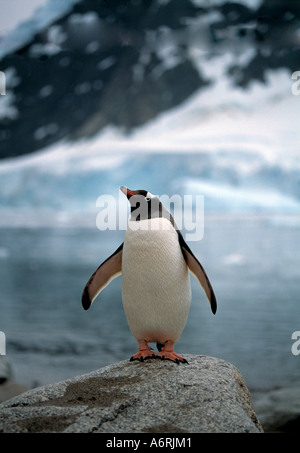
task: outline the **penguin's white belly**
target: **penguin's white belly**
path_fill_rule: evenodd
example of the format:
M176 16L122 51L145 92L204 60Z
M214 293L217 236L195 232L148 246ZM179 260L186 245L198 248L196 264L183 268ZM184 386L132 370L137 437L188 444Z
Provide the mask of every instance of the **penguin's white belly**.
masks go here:
M129 227L126 231L122 259L122 295L123 305L130 329L137 341L141 340L164 343L168 340L176 342L180 336L185 326L189 311L191 299L191 292L188 268L181 252L177 233L168 220L163 218L158 218L136 222L129 222Z

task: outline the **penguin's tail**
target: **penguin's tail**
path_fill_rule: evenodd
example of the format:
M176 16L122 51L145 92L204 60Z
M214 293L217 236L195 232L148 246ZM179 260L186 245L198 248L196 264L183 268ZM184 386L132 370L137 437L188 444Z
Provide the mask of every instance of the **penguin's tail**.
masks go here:
M161 343L156 343L156 346L159 352L160 352L165 345Z

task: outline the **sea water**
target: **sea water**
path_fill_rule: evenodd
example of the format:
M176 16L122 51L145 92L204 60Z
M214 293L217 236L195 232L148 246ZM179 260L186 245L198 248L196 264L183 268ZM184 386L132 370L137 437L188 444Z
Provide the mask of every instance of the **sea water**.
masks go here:
M121 276L112 281L96 299L88 312L81 307L81 293L92 272L123 242L124 231L99 231L96 227L70 226L62 227L1 227L0 232L0 281L1 295L0 330L5 333L7 357L12 366L15 380L32 387L58 381L88 372L120 360L128 360L137 349L137 344L128 327L121 300ZM250 390L266 390L296 384L299 378L300 358L292 353L292 333L300 330L300 240L300 224L295 217L251 215L225 215L212 213L205 216L205 231L202 241L188 243L204 267L216 293L218 308L216 315L212 314L204 293L197 280L191 275L193 297L187 325L175 348L178 353L203 354L228 360L241 371Z

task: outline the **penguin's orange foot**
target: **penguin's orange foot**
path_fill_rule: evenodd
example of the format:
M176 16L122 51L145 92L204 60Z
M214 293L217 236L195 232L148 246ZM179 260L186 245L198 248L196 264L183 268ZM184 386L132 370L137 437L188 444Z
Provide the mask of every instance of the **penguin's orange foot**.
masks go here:
M139 342L139 348L138 352L131 357L130 360L131 361L137 360L142 361L152 358L156 358L158 355L154 352L151 349L148 345L146 341L145 342L144 340Z
M189 363L187 362L188 361L178 354L174 352L166 352L160 351L162 352L158 353L158 357L162 359L163 360L170 360L178 364L181 362L184 363Z
M156 356L158 355L149 348L149 351L139 351L130 358L130 361L139 360L139 361L143 361L147 359L154 358L158 357Z
M185 359L180 355L174 352L174 343L169 341L167 342L166 342L165 346L160 349L162 350L158 353L158 357L162 359L163 360L169 360L173 361L178 364L181 362L184 363L188 363L186 359Z

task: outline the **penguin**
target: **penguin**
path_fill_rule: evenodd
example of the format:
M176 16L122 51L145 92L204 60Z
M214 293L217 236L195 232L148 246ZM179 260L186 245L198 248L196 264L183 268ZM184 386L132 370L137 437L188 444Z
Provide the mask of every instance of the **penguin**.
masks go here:
M128 198L131 213L125 234L124 242L96 270L90 278L85 287L82 294L82 306L87 311L97 296L113 279L122 274L122 301L129 327L138 344L138 351L129 359L143 361L150 358L158 358L179 363L187 363L186 359L174 351L174 346L180 337L187 322L191 301L190 272L197 278L204 291L209 302L213 314L217 313L217 303L215 294L206 272L185 241L172 216L164 207L158 198L146 190L131 190L121 185L120 190ZM154 352L147 343L156 343L158 353Z

